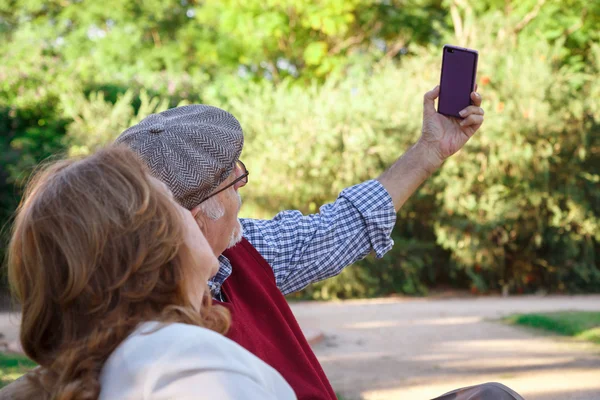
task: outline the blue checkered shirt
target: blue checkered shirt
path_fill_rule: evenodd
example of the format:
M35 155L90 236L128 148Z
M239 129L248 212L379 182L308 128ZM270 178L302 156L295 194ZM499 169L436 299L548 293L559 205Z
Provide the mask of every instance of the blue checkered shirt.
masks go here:
M271 220L240 219L245 237L273 268L277 286L285 294L296 292L315 282L337 275L347 266L365 257L373 250L379 259L393 247L393 241L390 237L396 218L393 202L386 189L375 179L343 190L335 202L321 207L318 214L304 216L298 211L282 211ZM219 258L220 266L218 274L208 283L215 299L221 299L221 286L232 273L232 265L222 254Z

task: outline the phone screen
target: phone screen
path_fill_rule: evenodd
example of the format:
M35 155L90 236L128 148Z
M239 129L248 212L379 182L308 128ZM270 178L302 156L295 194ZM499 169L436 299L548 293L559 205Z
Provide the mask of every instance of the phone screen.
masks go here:
M460 117L458 113L471 104L470 94L474 88L478 54L475 50L463 49L445 45L443 54L438 111L439 113L451 116Z

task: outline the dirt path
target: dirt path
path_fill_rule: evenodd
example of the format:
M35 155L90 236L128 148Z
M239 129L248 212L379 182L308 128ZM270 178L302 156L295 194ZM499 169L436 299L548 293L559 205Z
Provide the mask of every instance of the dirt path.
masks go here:
M573 297L539 297L420 300L384 299L330 303L296 303L291 306L303 327L321 329L326 339L314 348L335 389L346 400L362 399L367 400L419 400L428 399L459 387L490 381L499 381L513 388L529 400L600 400L600 346L578 343L555 336L542 336L531 331L498 323L497 319L510 314L536 311L589 310L600 311L600 296L577 296ZM18 335L18 314L0 313L0 331L7 341L14 343Z
M529 400L600 400L600 346L578 343L553 336L541 336L531 331L498 323L497 319L513 313L567 310L600 310L600 296L575 296L571 297L538 297L423 300L374 300L331 303L297 303L292 307L302 326L317 327L324 332L326 339L315 347L315 351L335 389L346 400L361 399L370 400L397 399L408 400L427 399L455 388L490 381L499 381L513 388Z

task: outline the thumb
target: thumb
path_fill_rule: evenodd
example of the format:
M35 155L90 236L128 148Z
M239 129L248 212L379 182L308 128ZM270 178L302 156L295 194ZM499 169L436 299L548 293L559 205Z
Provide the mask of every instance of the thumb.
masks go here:
M438 98L440 92L440 88L438 84L431 90L424 94L424 115L427 116L434 115L436 112L434 105L434 100Z

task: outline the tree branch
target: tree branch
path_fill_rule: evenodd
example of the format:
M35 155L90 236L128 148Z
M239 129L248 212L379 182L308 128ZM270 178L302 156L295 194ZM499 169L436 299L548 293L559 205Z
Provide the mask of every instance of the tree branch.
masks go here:
M391 59L397 55L405 46L406 45L406 41L404 40L400 40L392 45L385 55L384 58Z
M536 5L533 10L526 14L522 20L516 25L514 29L514 33L517 34L529 24L532 20L536 18L540 11L542 6L545 4L546 0L538 0L538 2Z
M328 54L333 55L337 54L346 49L352 46L357 45L363 42L368 34L371 38L378 33L381 29L384 24L380 21L374 21L373 24L369 23L370 26L365 27L359 34L346 39L341 42L337 44L329 50Z
M160 36L157 30L153 28L151 32L155 47L160 48L162 44L161 41Z
M582 12L581 19L566 30L565 34L568 36L572 34L574 32L578 30L582 27L584 22L587 15L588 9L584 8Z
M337 54L353 45L359 44L363 41L365 37L364 33L359 34L359 35L348 38L337 44L332 48L330 49L328 53L329 55L333 55Z
M462 20L460 14L458 10L457 4L458 3L454 2L451 4L450 11L453 24L456 38L459 39L462 37L463 31L463 27Z

